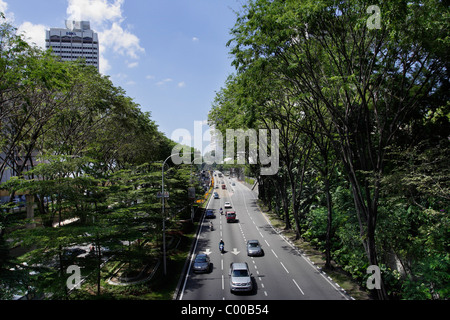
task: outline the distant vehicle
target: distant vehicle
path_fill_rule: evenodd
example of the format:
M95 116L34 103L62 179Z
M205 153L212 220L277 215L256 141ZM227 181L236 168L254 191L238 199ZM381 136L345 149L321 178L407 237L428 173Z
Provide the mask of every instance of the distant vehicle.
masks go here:
M231 203L229 202L225 202L224 205L225 208L232 208Z
M211 269L210 258L205 254L197 254L195 258L193 266L193 270L195 273L206 272L206 273L211 271Z
M230 275L230 290L232 293L238 291L252 291L253 289L251 274L248 267L248 263L231 263L230 266L229 277Z
M205 218L209 219L214 218L215 218L215 215L213 210L211 209L207 209L206 211Z
M235 186L235 182L232 182L232 186Z
M214 199L219 199L219 194L216 192L214 192Z
M227 211L226 214L225 213L227 223L234 222L236 222L236 212L234 211Z
M77 258L78 258L82 255L87 253L87 251L81 248L74 247L72 248L64 249L62 256L62 258L63 260L72 261Z
M263 255L263 251L260 244L258 240L248 240L247 243L247 252L248 256L261 256Z

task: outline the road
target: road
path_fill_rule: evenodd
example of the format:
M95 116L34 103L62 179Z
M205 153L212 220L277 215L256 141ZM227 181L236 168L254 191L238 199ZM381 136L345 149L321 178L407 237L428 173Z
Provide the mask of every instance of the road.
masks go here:
M258 208L255 195L250 189L233 178L225 177L221 178L215 177L215 184L219 183L220 188L214 190L219 193L220 199L211 198L208 204L208 209L215 209L216 218L212 219L214 226L213 232L209 227L209 219L203 220L188 270L181 289L180 300L308 300L348 300L350 297L279 234L270 224L266 217ZM247 262L251 273L254 287L254 292L234 294L230 292L229 279L229 267L232 262ZM204 274L196 274L192 272L192 262L195 255L200 252L208 254L213 265L212 272ZM264 255L260 257L248 257L246 249L246 240L258 239L264 250ZM228 210L235 210L238 219L238 223L227 223L224 216L221 216L218 209L227 201L231 202L233 208ZM221 254L217 248L221 238L225 244L225 253ZM228 189L223 190L220 184L223 181Z

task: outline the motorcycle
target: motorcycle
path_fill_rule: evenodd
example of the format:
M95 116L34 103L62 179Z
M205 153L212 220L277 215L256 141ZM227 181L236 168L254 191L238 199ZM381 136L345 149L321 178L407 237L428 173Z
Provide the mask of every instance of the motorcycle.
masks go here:
M222 254L224 253L224 244L222 243L219 244L219 249Z
M213 224L214 223L210 222L210 230L213 231L214 229Z

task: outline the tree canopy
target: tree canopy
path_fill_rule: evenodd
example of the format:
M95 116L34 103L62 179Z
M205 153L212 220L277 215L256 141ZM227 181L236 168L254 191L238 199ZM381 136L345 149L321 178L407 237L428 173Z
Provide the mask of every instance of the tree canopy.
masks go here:
M92 265L87 268L96 271L97 294L100 294L100 270L105 249L129 263L143 263L149 259L149 251L160 255L161 227L163 219L161 199L156 198L161 188L161 162L170 155L175 143L160 132L150 113L141 111L140 106L129 97L123 89L114 85L108 76L100 75L95 67L85 65L83 61L63 62L49 50L45 51L27 44L11 25L3 21L0 30L0 178L4 183L0 185L3 197L0 210L0 299L11 297L14 289L27 289L33 279L33 286L56 298L67 298L67 256L73 246L91 245L93 253L88 260ZM172 218L190 217L188 190L191 178L190 167L179 165L176 170L166 169L166 184L172 195L167 204ZM17 205L14 200L18 195L27 197L28 206L35 204L35 216L26 220L22 212L14 209ZM17 245L27 251L26 255L12 257L9 250ZM141 250L145 245L158 250Z
M280 170L277 176L258 176L261 201L275 208L285 220L287 228L294 228L298 236L318 241L327 253L327 267L331 256L364 283L367 265L377 265L383 269L383 283L376 296L381 299L392 297L448 298L448 275L443 277L441 272L449 266L448 240L440 236L448 234L450 125L448 66L449 41L448 36L448 8L443 1L340 1L249 0L238 14L228 43L236 71L218 94L209 115L210 122L220 130L239 125L248 128L277 128L280 132ZM430 236L441 239L419 249L417 242L427 242ZM426 277L422 276L422 268L435 269ZM423 228L430 232L426 237Z

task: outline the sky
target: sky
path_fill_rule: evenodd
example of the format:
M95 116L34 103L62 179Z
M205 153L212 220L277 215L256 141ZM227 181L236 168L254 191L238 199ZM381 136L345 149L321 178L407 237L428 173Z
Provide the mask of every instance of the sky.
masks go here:
M199 126L200 121L206 121L216 94L225 84L227 77L234 72L230 51L226 44L231 37L230 32L236 21L236 11L240 10L243 0L47 0L43 1L29 0L0 0L0 11L4 13L10 23L32 43L45 48L45 29L65 27L65 20L89 20L93 30L99 34L100 50L100 72L104 75L109 76L115 86L122 87L126 92L140 107L143 112L150 112L152 118L167 137L185 143L178 138L176 132L186 131L192 134L191 139L194 140L194 131L207 135L208 126ZM203 142L203 149L207 149L207 142Z

